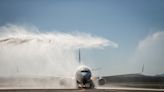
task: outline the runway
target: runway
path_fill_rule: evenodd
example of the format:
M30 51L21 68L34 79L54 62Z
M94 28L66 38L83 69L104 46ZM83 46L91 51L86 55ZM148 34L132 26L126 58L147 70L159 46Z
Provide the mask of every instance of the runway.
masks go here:
M164 92L164 89L152 89L138 88L109 88L99 87L101 88L93 89L0 89L0 92Z

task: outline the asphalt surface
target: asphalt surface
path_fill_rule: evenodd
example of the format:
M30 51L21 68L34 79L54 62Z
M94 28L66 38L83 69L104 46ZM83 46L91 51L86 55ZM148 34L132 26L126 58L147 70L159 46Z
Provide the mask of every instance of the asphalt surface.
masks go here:
M99 88L97 89L0 89L0 92L164 92L164 89L151 89L137 88Z

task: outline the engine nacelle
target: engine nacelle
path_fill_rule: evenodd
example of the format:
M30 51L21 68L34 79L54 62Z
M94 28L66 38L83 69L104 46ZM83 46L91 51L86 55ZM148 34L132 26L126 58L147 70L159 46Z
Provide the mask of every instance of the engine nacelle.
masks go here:
M65 79L60 79L59 84L64 86L68 84L67 83Z
M98 85L105 85L105 79L101 78L102 79L98 79Z

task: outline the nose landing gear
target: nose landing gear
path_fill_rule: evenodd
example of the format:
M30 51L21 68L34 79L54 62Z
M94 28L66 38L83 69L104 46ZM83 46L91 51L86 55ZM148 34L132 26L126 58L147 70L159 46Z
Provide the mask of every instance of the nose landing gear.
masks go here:
M85 83L81 83L77 82L77 88L81 89L80 88L84 89L82 88L87 89L93 89L95 86L92 80L89 80L89 81Z

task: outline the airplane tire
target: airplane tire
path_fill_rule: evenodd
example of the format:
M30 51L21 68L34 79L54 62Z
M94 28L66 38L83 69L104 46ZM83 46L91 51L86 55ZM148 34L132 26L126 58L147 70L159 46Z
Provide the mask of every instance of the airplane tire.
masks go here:
M87 82L84 87L82 86L83 85L78 82L76 82L76 88L81 89L79 88L89 89L93 89L95 86L92 80L91 80ZM81 85L81 86L80 87L80 85Z

